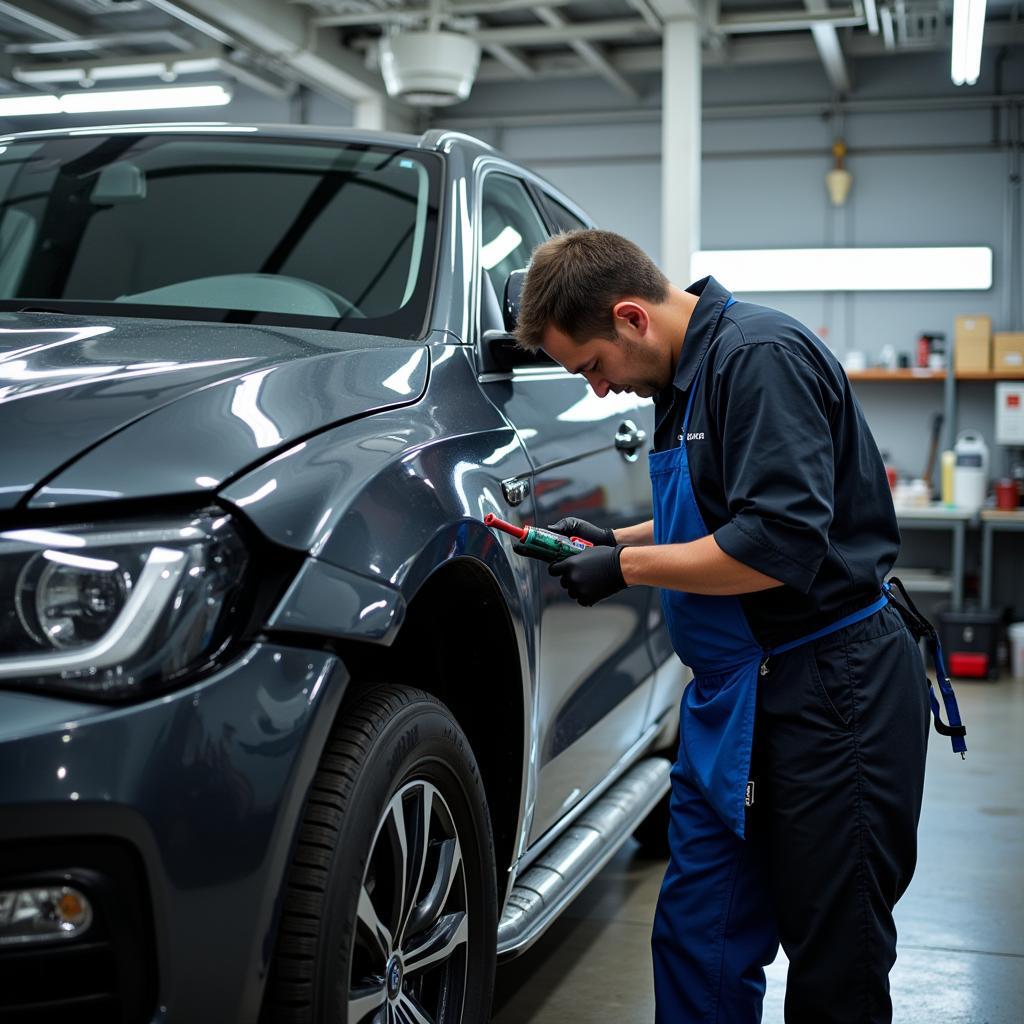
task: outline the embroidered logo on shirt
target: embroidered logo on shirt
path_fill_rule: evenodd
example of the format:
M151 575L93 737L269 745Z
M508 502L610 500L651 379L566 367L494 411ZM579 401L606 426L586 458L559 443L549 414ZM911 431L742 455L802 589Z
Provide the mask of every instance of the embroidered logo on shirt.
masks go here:
M690 432L692 433L687 433L686 438L687 441L704 440L705 436L704 432Z

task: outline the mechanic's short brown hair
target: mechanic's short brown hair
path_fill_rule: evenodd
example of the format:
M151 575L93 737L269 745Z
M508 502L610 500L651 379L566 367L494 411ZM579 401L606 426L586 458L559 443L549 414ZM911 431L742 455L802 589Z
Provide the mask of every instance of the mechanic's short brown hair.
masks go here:
M593 228L560 234L535 247L521 295L520 309L515 334L518 346L533 352L541 347L544 330L550 323L576 341L616 337L611 311L615 303L628 296L660 303L668 298L668 280L654 263L636 244L613 232Z

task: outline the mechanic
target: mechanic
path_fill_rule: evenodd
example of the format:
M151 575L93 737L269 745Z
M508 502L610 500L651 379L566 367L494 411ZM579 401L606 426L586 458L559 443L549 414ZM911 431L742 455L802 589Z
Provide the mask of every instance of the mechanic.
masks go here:
M522 292L516 339L526 350L542 349L571 373L583 374L598 397L626 392L655 399L656 433L650 459L654 520L613 530L569 518L549 528L588 539L596 546L549 567L574 599L586 607L632 584L658 586L674 650L696 676L683 695L678 756L671 773L669 863L657 906L652 939L658 1024L760 1021L767 966L781 943L790 961L785 1004L788 1024L891 1021L888 974L897 954L893 908L913 876L924 775L930 686L916 638L929 628L912 609L895 602L882 584L899 551L899 535L883 462L840 364L807 328L781 312L736 299L712 277L680 290L633 243L609 231L585 230L559 235L535 249ZM940 686L951 726L942 724L931 696L937 726L962 753L964 731L939 657Z

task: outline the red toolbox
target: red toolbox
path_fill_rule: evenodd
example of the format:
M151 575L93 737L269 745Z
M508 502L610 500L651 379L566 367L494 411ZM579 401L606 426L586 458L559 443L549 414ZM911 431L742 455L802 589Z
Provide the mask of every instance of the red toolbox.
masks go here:
M959 612L948 611L940 612L938 629L947 668L952 677L994 679L998 676L997 647L1001 618L998 612L973 609Z

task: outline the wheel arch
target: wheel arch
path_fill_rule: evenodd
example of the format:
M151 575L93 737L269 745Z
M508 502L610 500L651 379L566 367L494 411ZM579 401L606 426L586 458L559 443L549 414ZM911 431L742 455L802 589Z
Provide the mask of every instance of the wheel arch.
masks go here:
M522 819L526 780L529 684L524 680L520 646L504 592L487 565L471 557L453 557L428 574L407 604L402 624L390 646L357 643L346 644L342 656L353 678L338 713L342 716L349 701L384 681L401 681L414 685L438 698L450 709L470 742L487 796L493 835L501 907L513 876L506 869L514 862ZM451 657L454 643L459 643L459 657ZM446 611L453 613L450 622L444 619Z

